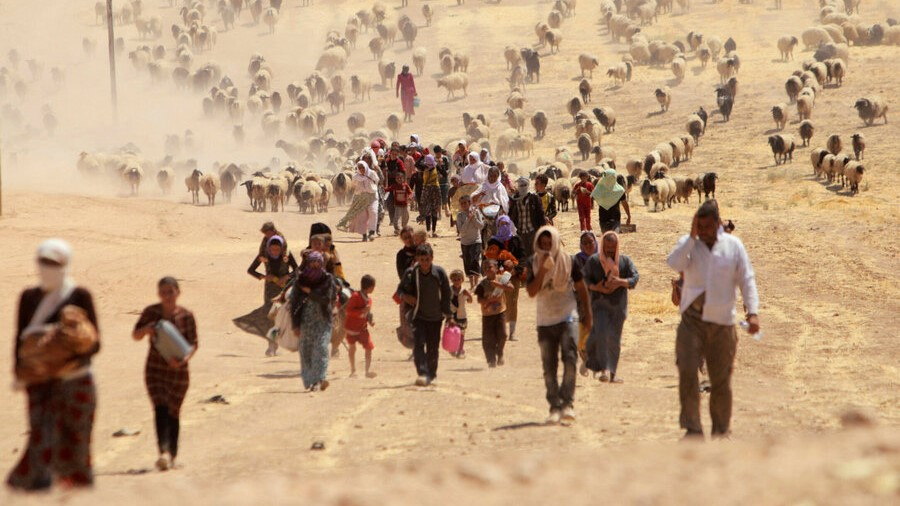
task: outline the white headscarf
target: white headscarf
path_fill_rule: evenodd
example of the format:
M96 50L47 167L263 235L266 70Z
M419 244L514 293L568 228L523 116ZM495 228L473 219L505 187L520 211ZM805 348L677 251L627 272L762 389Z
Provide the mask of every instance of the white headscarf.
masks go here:
M549 288L553 291L564 292L570 288L572 261L570 256L563 250L558 231L555 227L547 225L540 228L535 235L534 242L535 259L534 268L536 272L543 263L549 261L550 265L549 270L544 279L544 286ZM549 250L542 250L539 246L539 240L541 235L546 232L551 235L551 246Z
M486 148L481 148L481 153L485 154L485 159L481 162L490 166L491 160L492 162L489 150ZM479 161L480 159L480 153L479 155Z
M502 184L500 177L498 179L495 183L491 183L487 177L486 177L477 193L481 194L480 203L483 204L487 204L492 203L500 205L504 212L508 212L509 206L509 196L507 190ZM499 168L495 170L499 172ZM488 173L491 171L488 168Z
M369 168L369 166L365 161L361 160L356 163L357 168L362 167L365 169L365 174L360 174L357 170L353 177L354 184L357 190L358 191L364 193L377 193L377 183L381 180L376 172Z
M20 339L31 334L43 332L47 320L68 300L75 288L75 282L68 275L68 268L72 255L71 245L60 239L50 239L40 244L35 258L39 261L43 259L57 263L60 266L53 266L38 264L38 268L41 281L40 287L45 293L34 313L30 322L19 337Z
M461 179L463 184L476 184L480 185L486 180L486 172L484 168L484 165L480 160L479 154L473 151L470 151L467 160L470 161L464 168L462 172ZM474 158L475 162L470 162L472 158Z

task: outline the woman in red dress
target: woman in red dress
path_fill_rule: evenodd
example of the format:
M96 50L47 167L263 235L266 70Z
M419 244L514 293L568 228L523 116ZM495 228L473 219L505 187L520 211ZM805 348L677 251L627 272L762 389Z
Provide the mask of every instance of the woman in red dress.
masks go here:
M405 117L404 121L411 122L414 114L414 99L417 95L414 78L411 73L408 65L403 65L401 73L397 76L396 89L396 95L401 98L401 103Z

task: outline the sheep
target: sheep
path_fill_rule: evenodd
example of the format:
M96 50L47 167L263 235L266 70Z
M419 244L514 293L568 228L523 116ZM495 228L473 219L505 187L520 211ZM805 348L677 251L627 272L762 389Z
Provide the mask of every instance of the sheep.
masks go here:
M685 146L684 142L681 137L673 137L668 143L672 150L673 162L673 166L678 166L682 160L686 160L685 155Z
M695 140L690 136L682 136L681 139L684 146L683 156L683 160L689 160L692 158L693 150L695 146Z
M806 49L814 49L824 44L833 42L831 36L828 31L820 27L813 27L806 30L801 34L801 38L804 44Z
M582 108L582 103L579 97L572 97L567 103L567 110L569 114L573 117L573 121L576 121L575 116L580 112Z
M215 198L220 189L221 184L219 175L214 173L208 173L200 177L199 182L201 188L208 199L208 206L215 206Z
M395 62L385 62L384 60L380 60L378 64L378 68L381 81L381 85L384 87L393 82L396 74L396 66Z
M327 95L327 100L329 104L333 115L345 108L345 97L343 92L339 90L335 90Z
M867 126L871 126L877 118L883 118L884 124L888 123L886 114L888 109L887 103L879 95L866 98L861 98L856 101L854 106L858 111L859 116Z
M824 161L823 159L823 165L827 161L828 165L825 167L829 182L833 182L837 178L841 179L842 187L845 183L844 172L844 167L854 159L848 154L841 155L828 155Z
M584 77L585 72L588 71L591 79L593 78L593 70L599 66L599 62L596 56L591 54L583 53L579 55L578 59L581 71L581 77Z
M354 94L355 100L360 101L367 99L371 100L371 83L365 78L363 78L358 75L352 75L350 79L351 89L352 93Z
M507 70L510 70L523 61L522 56L519 51L515 46L506 46L504 50L504 57L506 61L506 66Z
M560 30L555 28L546 31L545 38L550 47L550 54L553 54L554 52L558 53L560 44L563 38Z
M399 138L399 131L402 125L402 121L398 114L390 114L386 121L386 125L391 132L394 138Z
M286 201L289 184L284 178L276 177L277 178L268 179L265 192L265 195L268 200L272 212L278 212L279 208L283 213L283 205Z
M631 66L630 62L622 62L614 66L608 68L607 72L607 76L613 78L616 85L623 85L628 80L630 80L631 74Z
M862 160L866 145L864 136L860 133L854 133L851 137L853 150L856 160Z
M635 181L640 181L641 175L643 169L643 165L641 160L636 158L631 158L626 163L626 171L629 176L633 176L635 179Z
M654 180L663 178L667 176L670 169L668 165L660 162L656 162L658 163L654 163L648 175L649 180Z
M826 149L831 153L835 155L839 154L842 150L842 142L840 136L837 134L831 134L826 140Z
M788 109L786 105L782 103L775 106L771 110L773 119L775 122L776 126L779 130L783 130L786 124L789 120L789 114Z
M535 131L535 138L542 139L546 135L546 131L548 126L548 119L545 112L540 110L535 112L531 119L531 124Z
M828 153L828 151L823 148L818 148L811 151L810 155L811 163L813 167L813 174L817 179L823 174L824 170L823 162L826 156L833 156Z
M347 121L347 125L348 129L351 133L355 133L358 130L364 128L366 121L365 114L358 112L354 112L349 115Z
M597 145L591 149L591 153L594 154L595 163L599 165L605 163L611 167L609 168L615 168L616 164L616 151L609 146L604 147Z
M158 184L163 195L168 195L172 188L174 182L175 174L173 169L169 167L162 167L158 172L156 178Z
M299 212L315 214L318 212L319 202L324 192L322 188L317 181L312 180L308 180L300 184L298 183L293 190L294 195L299 207Z
M518 134L512 142L513 153L517 155L521 154L525 156L532 156L534 149L534 141L530 134Z
M425 66L427 52L425 48L419 47L413 51L413 63L416 70L417 75L421 76L423 74Z
M720 76L720 83L724 84L728 79L732 77L735 72L735 60L732 58L725 58L718 61L717 66L717 70Z
M333 193L333 187L330 180L325 179L317 183L321 190L321 193L316 203L317 203L318 212L327 212L330 201L331 196Z
M520 53L525 63L527 72L527 79L531 82L540 83L540 56L538 52L533 50L530 48L521 48Z
M695 187L698 193L698 202L700 202L700 195L702 192L706 200L709 200L711 194L714 200L718 176L715 172L709 172L707 173L702 173L694 179Z
M814 101L810 96L803 95L797 98L797 109L798 115L801 121L810 118L812 112Z
M833 79L838 87L842 86L843 78L846 72L845 66L842 59L837 58L826 60L827 74L830 83Z
M592 112L597 119L604 128L607 134L615 130L616 124L616 112L610 107L605 107L601 108L594 108Z
M774 159L776 165L782 164L790 160L792 163L792 157L795 147L795 143L792 135L786 135L779 134L775 135L769 136L768 143L772 150Z
M561 177L568 177L571 170L573 166L573 161L572 156L567 147L562 147L556 148L555 153L555 160L561 163L565 166L567 170L562 172Z
M469 61L469 56L465 54L461 53L455 53L453 57L454 64L453 69L454 72L463 73L467 73L468 69Z
M342 69L346 66L347 54L346 50L341 47L332 47L325 50L319 58L316 65L316 70L318 71L325 70L332 73Z
M676 186L676 201L679 202L689 203L691 195L694 189L694 180L691 178L683 176L677 176L673 178Z
M424 4L421 9L423 17L426 21L426 26L431 26L433 19L433 11L432 7L428 4Z
M523 110L517 109L508 108L505 112L509 125L513 128L518 132L520 132L524 129L525 123L525 114Z
M582 97L582 101L586 104L591 101L592 87L591 83L586 79L582 79L579 85L579 91Z
M456 72L437 79L437 84L438 88L443 88L447 89L447 95L446 100L449 101L451 97L455 97L455 91L463 90L464 96L467 96L468 78L467 74L460 72Z
M778 39L777 45L781 56L781 61L787 61L789 57L793 61L793 51L794 47L799 43L798 39L794 36L783 36Z
M411 49L417 36L418 29L416 25L410 21L403 24L401 29L401 33L405 43L408 49Z
M849 48L847 44L837 44L830 42L823 45L816 50L813 56L816 61L823 61L835 58L839 58L845 62L845 64L850 61L849 58Z
M191 175L186 178L185 182L187 189L192 195L192 204L199 204L200 179L203 174L200 170L194 169Z
M526 100L525 98L519 90L513 90L510 94L507 99L507 105L514 109L524 109Z
M693 139L696 144L699 145L700 139L702 137L704 128L703 122L699 115L695 114L692 114L688 117L686 125L686 129L688 133Z
M338 205L343 205L346 200L348 200L348 194L350 190L352 176L344 172L339 172L331 179L332 189L333 187L332 194L336 197Z
M808 146L810 140L813 136L814 132L814 127L813 123L809 120L802 120L798 128L800 136L804 146Z
M865 166L858 161L851 161L844 165L842 177L843 175L842 186L844 186L844 179L849 185L851 194L859 194L859 184L862 180L865 170Z
M220 173L221 191L225 197L227 203L231 203L231 196L243 176L243 171L235 164L232 163L220 169Z
M667 204L671 207L670 198L670 187L667 181L663 179L652 181L648 179L643 181L641 188L641 194L644 200L645 205L649 205L649 201L652 197L654 204L654 211L657 211L660 203L662 203L662 211L664 211Z
M671 103L671 92L670 87L666 86L662 88L658 88L654 91L657 100L660 105L662 113L668 111L669 107Z
M258 212L265 212L267 205L267 201L266 197L269 179L260 175L255 175L252 179L244 182L240 185L246 187L248 196L250 200L253 211Z
M558 211L568 212L569 208L569 201L572 195L572 182L566 178L560 178L551 184L553 184L552 190L556 201Z
M583 133L577 137L577 145L583 161L588 160L591 150L593 146L593 141L590 135Z
M277 24L279 15L278 10L272 7L265 10L262 16L263 22L269 27L269 31L270 35L275 33L275 25Z

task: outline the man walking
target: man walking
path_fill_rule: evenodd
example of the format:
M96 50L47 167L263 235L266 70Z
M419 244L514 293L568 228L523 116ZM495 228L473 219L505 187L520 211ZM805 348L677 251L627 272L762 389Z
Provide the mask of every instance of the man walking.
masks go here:
M412 307L409 319L413 324L414 344L413 356L418 375L416 386L426 386L435 379L438 365L442 324L445 319L449 319L452 315L450 306L452 294L448 277L443 268L433 264L433 249L426 243L418 246L416 252L417 266L407 270L401 282L401 290L405 303Z
M571 257L562 248L558 232L553 226L545 226L537 231L534 248L535 253L528 271L527 291L530 297L534 298L539 309L536 313L538 340L540 346L547 401L551 405L547 423L571 422L575 420L574 397L576 374L577 348L576 339L578 334L575 316L577 307L590 308L587 291L581 271ZM588 309L578 316L589 329L592 325L592 315ZM557 375L560 355L564 366L562 384L559 383Z
M701 359L705 359L710 379L710 409L713 437L728 436L732 407L731 375L736 351L735 314L736 287L740 288L747 314L748 330L752 335L759 331L758 313L759 301L754 272L742 241L721 229L718 208L715 201L706 201L694 216L690 235L682 237L668 257L667 263L672 269L685 274L680 305L681 319L676 338L676 355L679 374L680 424L686 431L685 437L703 437L701 421L698 370Z
M509 208L509 216L516 227L517 233L522 242L527 257L533 254L534 233L545 224L545 217L540 198L536 193L529 191L529 179L521 176L516 183L516 192L511 197Z

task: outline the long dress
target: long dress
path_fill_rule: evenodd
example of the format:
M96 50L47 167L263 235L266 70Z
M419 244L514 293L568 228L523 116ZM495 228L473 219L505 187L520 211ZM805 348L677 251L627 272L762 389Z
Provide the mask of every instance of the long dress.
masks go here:
M622 333L627 314L628 298L627 289L621 287L609 294L591 291L591 307L593 319L593 325L586 344L586 366L591 370L597 372L608 370L615 375L620 354ZM597 254L589 258L584 269L585 282L592 285L605 280L606 276ZM619 278L630 280L630 286L635 286L639 279L639 274L632 260L627 255L619 255Z
M355 192L351 205L344 217L337 223L336 228L343 231L347 231L358 234L365 234L376 231L379 205L377 196L379 175L370 169L364 175L356 173L353 178L353 185Z
M336 289L334 277L326 273L325 277L310 294L305 294L300 288L295 285L291 303L293 307L292 324L300 329L300 353L301 375L304 387L308 389L326 380L330 354L329 347L332 338L333 312L336 295Z
M397 81L396 88L400 93L402 107L405 114L411 115L415 115L414 104L414 98L416 95L416 89L414 79L412 73L400 73L397 77Z
M442 202L440 190L440 175L438 169L434 168L422 172L423 187L419 210L421 216L439 219Z

